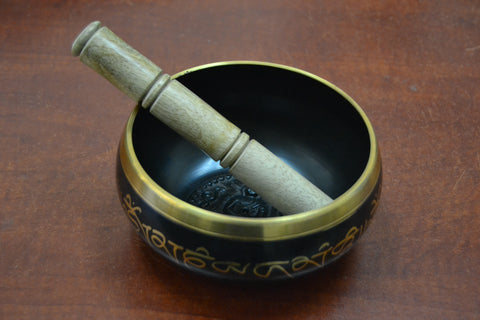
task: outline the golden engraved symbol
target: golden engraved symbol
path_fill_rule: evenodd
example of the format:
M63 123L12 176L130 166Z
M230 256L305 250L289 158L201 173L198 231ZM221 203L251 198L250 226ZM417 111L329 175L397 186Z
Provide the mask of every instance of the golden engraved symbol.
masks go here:
M231 261L216 261L212 263L212 268L217 271L221 273L227 273L231 271L235 272L239 274L245 274L247 270L251 263L247 263L242 269L242 265L240 263Z
M186 266L193 266L201 269L205 268L208 264L204 261L207 260L215 260L215 258L210 256L208 250L203 247L199 247L194 251L188 249L184 251L183 258L184 262Z
M145 239L150 245L163 250L171 257L172 255L167 247L167 240L164 234L148 225L141 222L139 215L143 212L139 206L135 206L135 203L133 202L130 194L127 194L123 199L123 207L126 212L129 219L132 223L136 231L142 233Z
M318 250L319 252L311 257L312 260L314 260L320 257L321 257L320 267L321 265L322 267L325 263L327 256L331 251L333 248L330 244L329 242L326 242L322 244Z
M276 270L288 276L288 277L292 277L292 275L284 268L288 266L288 265L290 261L286 260L288 261L272 261L261 263L256 264L253 270L253 272L257 277L264 278L269 278L274 269L275 270Z
M127 194L123 199L122 207L123 207L126 212L128 217L134 226L135 230L139 232L141 228L141 223L137 215L142 213L141 207L137 206L133 206L135 205L131 198L131 194Z
M331 252L332 255L335 256L340 254L344 252L352 246L356 236L359 230L357 227L352 227L347 233L347 234L344 239L337 243Z
M305 256L298 256L294 258L293 258L291 262L292 262L292 271L295 272L299 271L307 267L311 264L312 265L318 267L320 267L320 265L316 262L309 258Z

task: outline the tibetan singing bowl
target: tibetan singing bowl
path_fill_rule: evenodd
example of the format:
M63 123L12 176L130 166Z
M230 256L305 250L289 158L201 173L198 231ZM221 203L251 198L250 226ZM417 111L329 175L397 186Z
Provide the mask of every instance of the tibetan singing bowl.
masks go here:
M174 77L265 146L335 200L331 203L319 209L286 216L272 207L251 190L232 176L216 162L163 124L142 108L138 107L131 114L119 143L117 174L118 191L125 213L139 235L152 249L171 262L188 270L213 277L243 280L271 280L292 278L319 269L344 255L366 230L372 219L379 199L381 187L381 161L376 139L371 124L362 109L347 95L329 82L301 70L274 64L253 62L224 62L197 67L178 74Z

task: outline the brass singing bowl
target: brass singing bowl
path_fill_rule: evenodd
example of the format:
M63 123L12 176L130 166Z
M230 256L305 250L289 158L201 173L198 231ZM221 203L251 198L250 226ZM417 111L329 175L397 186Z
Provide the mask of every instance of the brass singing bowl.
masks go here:
M333 84L307 72L289 67L268 63L238 61L209 64L189 69L174 76L228 119L263 144L335 200L330 204L316 210L285 216L262 200L257 194L230 175L222 167L140 107L136 107L129 118L119 144L117 163L117 183L120 200L128 218L142 239L155 251L173 263L188 270L213 277L243 280L272 280L292 278L321 268L345 254L367 229L373 217L379 199L381 187L381 161L374 131L364 111L347 95Z

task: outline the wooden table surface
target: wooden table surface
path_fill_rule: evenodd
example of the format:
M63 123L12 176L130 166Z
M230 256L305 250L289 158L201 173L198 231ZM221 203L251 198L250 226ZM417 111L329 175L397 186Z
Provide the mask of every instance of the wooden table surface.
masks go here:
M480 2L468 0L434 0L240 1L6 1L0 2L0 319L480 319ZM255 60L275 62L311 71L341 87L361 105L373 123L381 148L384 172L383 191L375 219L366 234L343 259L313 275L287 282L264 285L228 284L185 273L158 258L138 238L124 214L117 196L114 171L117 143L126 120L135 103L70 55L70 44L85 25L97 19L171 74L196 65L225 60Z

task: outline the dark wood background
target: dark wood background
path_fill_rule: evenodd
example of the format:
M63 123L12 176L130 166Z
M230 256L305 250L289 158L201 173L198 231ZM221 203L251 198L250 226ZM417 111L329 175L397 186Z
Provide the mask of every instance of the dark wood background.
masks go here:
M480 319L480 1L444 0L228 1L2 1L0 5L0 319L412 319ZM225 60L255 60L275 62L304 69L325 78L346 91L364 108L376 131L383 156L384 188L378 211L370 229L349 254L335 264L311 276L283 283L264 285L227 284L182 272L152 254L133 232L117 198L114 175L116 149L120 134L134 103L70 55L71 42L89 22L98 19L170 74L198 65Z

